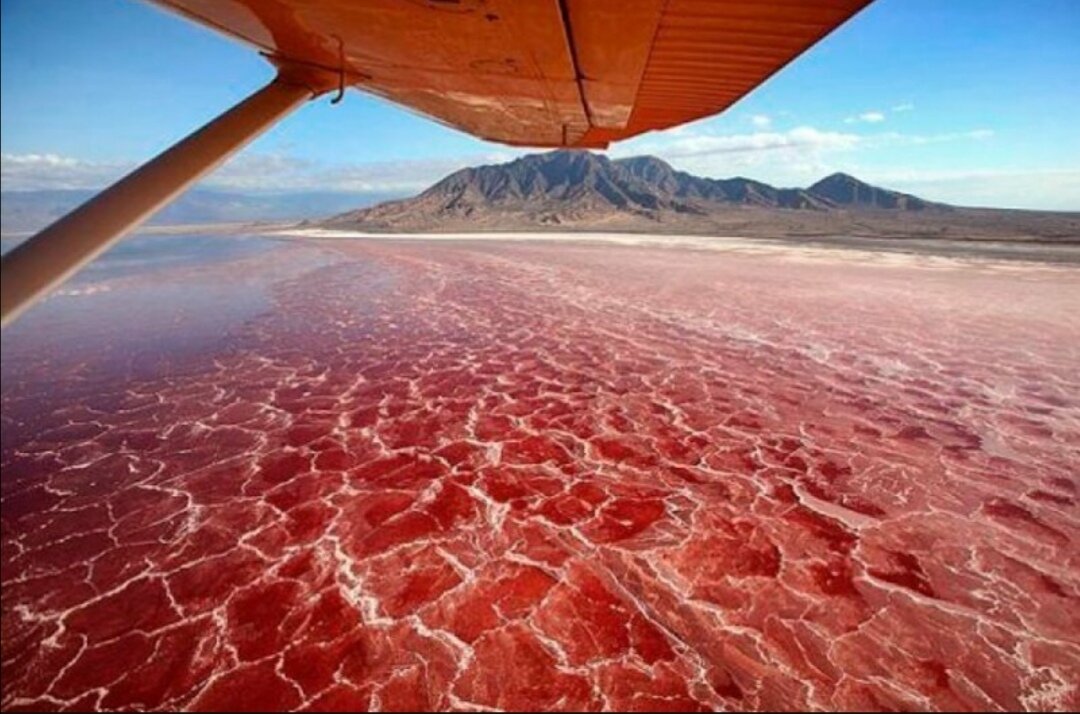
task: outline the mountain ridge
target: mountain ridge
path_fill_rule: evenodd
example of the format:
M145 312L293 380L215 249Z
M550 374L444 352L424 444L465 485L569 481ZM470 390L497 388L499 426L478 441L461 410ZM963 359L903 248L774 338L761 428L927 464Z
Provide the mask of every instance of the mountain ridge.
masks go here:
M807 188L779 188L748 178L711 179L678 170L657 157L643 156L615 159L585 151L562 150L521 157L510 162L466 168L450 174L413 198L397 200L333 216L322 225L381 231L447 229L472 226L485 229L569 226L577 228L647 229L651 224L702 228L746 209L803 212L951 212L953 207L866 183L841 172L826 177Z

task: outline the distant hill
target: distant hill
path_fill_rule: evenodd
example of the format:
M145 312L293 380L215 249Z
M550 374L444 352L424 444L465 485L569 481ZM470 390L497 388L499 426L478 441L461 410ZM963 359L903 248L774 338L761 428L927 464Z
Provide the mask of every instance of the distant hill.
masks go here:
M376 232L395 232L531 230L595 230L742 235L855 235L1017 239L1076 240L1080 235L1080 214L958 208L872 185L845 174L835 173L806 188L778 188L748 178L710 179L679 171L658 158L647 156L613 160L591 152L562 150L522 157L508 163L467 168L451 174L417 196L343 213L320 223L326 227Z
M500 218L518 222L554 225L592 220L599 222L622 213L655 222L682 216L704 216L737 207L824 211L844 209L931 210L946 211L950 208L905 194L872 186L844 174L835 174L806 189L778 188L747 178L709 179L678 171L660 159L648 156L614 160L589 152L565 150L527 156L507 163L463 169L448 176L414 198L390 202L338 216L333 221L382 224L389 228L409 224L466 218L474 222Z
M813 184L806 192L833 207L865 208L892 210L923 210L929 208L941 209L946 207L940 204L932 204L914 196L869 185L847 174L835 173Z
M198 188L187 192L151 219L150 223L157 225L262 221L288 221L320 217L392 198L393 194L365 194L329 191L314 191L279 193L243 193ZM33 190L29 191L3 191L0 195L0 228L5 234L39 230L87 200L97 192L92 190Z

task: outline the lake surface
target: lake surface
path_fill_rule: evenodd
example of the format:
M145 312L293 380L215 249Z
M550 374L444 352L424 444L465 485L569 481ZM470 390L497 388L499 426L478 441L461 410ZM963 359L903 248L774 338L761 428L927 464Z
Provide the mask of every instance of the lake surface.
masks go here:
M531 240L299 240L213 236L155 236L124 243L4 333L0 497L3 708L315 709L1075 709L1080 707L1080 508L1080 269L1062 265L731 242L697 246Z

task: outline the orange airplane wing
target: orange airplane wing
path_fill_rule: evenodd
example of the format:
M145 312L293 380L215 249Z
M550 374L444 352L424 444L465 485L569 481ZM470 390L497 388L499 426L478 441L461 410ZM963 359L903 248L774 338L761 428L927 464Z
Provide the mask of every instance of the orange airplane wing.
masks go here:
M478 137L514 145L595 148L651 130L667 128L723 111L869 3L861 0L151 0L194 20L255 46L277 64L305 64L342 74L343 83L381 96Z
M38 299L291 111L334 87L355 86L480 137L514 145L595 148L648 131L671 127L725 110L872 0L150 0L255 47L280 69L272 82L2 257L0 288L0 325L7 325Z

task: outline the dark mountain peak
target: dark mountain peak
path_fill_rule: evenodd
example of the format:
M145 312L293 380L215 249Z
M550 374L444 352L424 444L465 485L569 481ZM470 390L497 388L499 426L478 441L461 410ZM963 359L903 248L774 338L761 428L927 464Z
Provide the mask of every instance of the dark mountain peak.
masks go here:
M558 150L550 152L528 155L510 164L510 170L521 172L538 172L552 185L582 182L593 176L607 172L610 168L610 161L604 156L581 150Z
M587 150L571 149L559 149L551 151L525 155L509 163L519 163L535 165L552 165L565 167L587 165L600 165L610 163L607 157Z
M494 206L504 209L539 210L556 222L565 214L594 213L613 210L647 212L663 208L665 204L648 184L604 156L585 151L560 150L539 154L526 155L504 164L484 166L462 170L450 175L419 196L428 203L437 204L436 210L456 216L470 216L478 209Z
M615 165L624 169L636 176L647 179L651 177L667 177L677 172L666 162L656 157L644 155L615 160Z
M490 200L521 199L540 194L545 194L556 187L587 183L590 177L607 170L610 162L604 157L585 151L559 150L537 154L530 154L503 164L485 165L463 169L450 175L427 190L423 195L458 195L471 190Z
M910 195L870 185L848 174L837 172L826 177L811 186L807 191L811 195L826 201L838 207L854 207L884 209L923 210L936 205Z
M851 175L843 172L836 172L820 180L811 187L812 190L818 187L829 186L839 186L856 184L866 186L868 185Z

